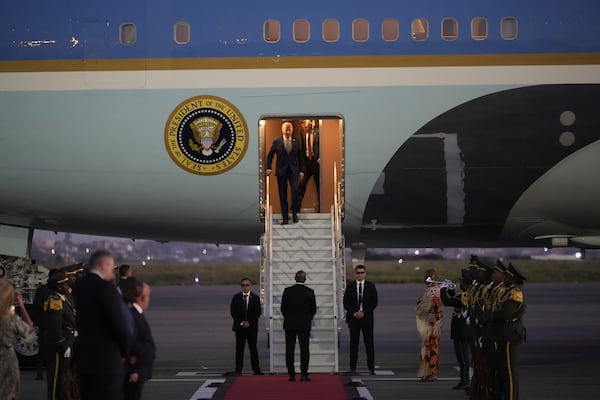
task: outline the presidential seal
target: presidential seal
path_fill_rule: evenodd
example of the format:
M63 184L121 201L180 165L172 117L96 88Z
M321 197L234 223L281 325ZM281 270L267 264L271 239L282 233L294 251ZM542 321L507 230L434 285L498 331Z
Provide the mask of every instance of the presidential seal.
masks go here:
M167 151L174 162L183 169L189 172L202 175L213 175L223 173L234 167L243 157L247 149L249 132L246 122L239 110L233 105L224 99L213 96L198 96L186 100L178 105L170 115L165 127L165 143Z

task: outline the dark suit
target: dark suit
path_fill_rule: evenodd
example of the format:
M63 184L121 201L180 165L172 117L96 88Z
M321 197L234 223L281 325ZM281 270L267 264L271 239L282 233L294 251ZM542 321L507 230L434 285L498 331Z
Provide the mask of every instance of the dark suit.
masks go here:
M155 346L150 327L143 313L139 313L133 305L130 309L135 325L136 336L133 344L131 353L135 358L135 363L127 366L127 373L125 379L125 391L124 400L136 400L141 399L141 395L144 383L152 377L152 372L155 356ZM129 376L134 373L138 373L138 381L134 383L128 383Z
M283 137L281 136L273 141L271 148L267 156L267 169L271 171L274 154L277 154L277 160L275 174L277 179L282 215L284 222L289 219L288 213L287 186L289 180L292 192L292 213L298 213L300 208L299 197L299 174L305 172L304 159L299 143L292 137L292 144L290 154L286 151Z
M318 195L320 191L320 176L319 163L318 161L320 157L319 152L319 134L317 129L314 129L312 133L312 144L311 142L312 157L308 157L310 153L307 148L307 143L306 132L301 132L300 137L301 147L305 165L305 175L299 184L299 202L301 207L306 190L307 185L312 176L314 180L317 192Z
M259 296L251 292L248 295L247 311L244 310L243 293L241 292L236 294L232 298L230 308L230 312L233 319L233 325L232 329L235 333L236 341L236 360L235 371L241 373L243 369L243 364L245 345L247 340L251 359L251 366L254 373L260 373L259 359L257 348L258 322L262 311ZM241 326L242 321L249 321L249 327L245 328Z
M104 280L93 272L89 273L77 281L73 289L73 296L78 309L76 318L79 335L76 341L74 359L79 376L80 384L81 400L102 399L120 400L123 395L123 384L125 373L123 361L129 354L130 337L121 305L123 301L114 284Z
M344 294L343 303L346 310L346 321L348 325L350 334L350 370L356 370L360 332L362 331L367 358L367 366L370 371L374 371L374 342L373 338L374 316L374 310L377 306L378 302L378 297L375 285L371 282L363 281L363 296L362 301L364 318L358 320L354 315L360 310L357 292L357 282L355 281L348 285Z
M286 364L289 376L295 376L294 361L294 357L296 338L297 336L300 347L300 366L302 375L308 375L309 353L309 340L312 320L316 312L316 301L314 291L302 284L298 283L293 286L289 287L284 290L281 302L281 311L284 317L284 322L283 327L286 334Z

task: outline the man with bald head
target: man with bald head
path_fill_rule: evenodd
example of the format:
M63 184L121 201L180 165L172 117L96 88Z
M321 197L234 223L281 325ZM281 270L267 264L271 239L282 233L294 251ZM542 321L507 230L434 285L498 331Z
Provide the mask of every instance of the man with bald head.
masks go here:
M290 185L292 193L292 215L294 223L298 222L298 214L300 206L299 180L303 179L305 170L304 159L300 144L292 136L293 130L293 126L291 122L287 121L282 123L282 136L277 137L273 142L270 150L267 156L266 175L270 176L272 172L272 164L274 155L277 154L277 161L275 174L277 178L278 189L281 207L282 219L281 224L286 226L289 222L289 209L287 195L288 181Z

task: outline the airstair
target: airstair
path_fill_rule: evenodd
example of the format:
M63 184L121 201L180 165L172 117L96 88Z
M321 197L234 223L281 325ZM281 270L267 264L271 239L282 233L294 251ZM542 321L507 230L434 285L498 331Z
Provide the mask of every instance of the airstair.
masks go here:
M280 311L281 296L285 288L294 284L295 273L299 270L304 270L307 274L306 285L315 291L317 306L317 312L313 320L310 341L310 356L309 373L339 373L338 351L339 347L339 331L342 323L343 311L342 301L345 284L344 240L341 231L341 210L339 196L341 191L337 189L330 213L300 214L300 220L297 224L279 225L282 216L272 214L269 200L267 197L265 215L265 233L262 237L261 244L263 257L261 271L261 294L269 339L271 373L287 373L285 362L285 333L283 329L283 317ZM296 369L299 373L299 346L296 344Z

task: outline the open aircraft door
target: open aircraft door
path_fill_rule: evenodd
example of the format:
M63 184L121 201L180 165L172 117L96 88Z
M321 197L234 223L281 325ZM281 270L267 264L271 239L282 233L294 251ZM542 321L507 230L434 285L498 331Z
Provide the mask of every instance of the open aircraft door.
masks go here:
M340 116L333 116L296 115L297 116L263 116L259 121L259 168L260 218L264 217L266 202L266 193L269 192L273 214L280 214L281 210L275 173L275 160L272 166L273 172L268 189L265 174L268 154L274 139L282 135L281 125L289 120L293 125L293 138L301 144L307 167L306 184L306 190L302 199L300 213L330 213L334 200L334 192L340 183L340 200L343 216L344 192L344 121ZM316 168L312 177L308 174L309 163L308 159L309 155L305 147L310 132L310 140L314 141L313 148L318 157L314 157ZM319 182L319 190L317 190L317 178ZM289 200L292 196L288 193Z

